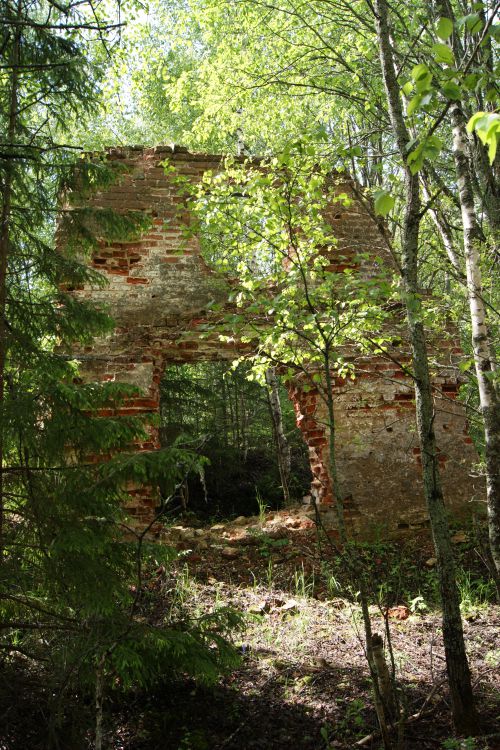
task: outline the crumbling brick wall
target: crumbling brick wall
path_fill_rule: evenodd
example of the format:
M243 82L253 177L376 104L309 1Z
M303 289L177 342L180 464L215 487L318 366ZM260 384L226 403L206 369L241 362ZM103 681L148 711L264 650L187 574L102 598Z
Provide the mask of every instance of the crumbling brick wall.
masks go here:
M420 450L415 423L414 389L410 378L396 365L383 360L367 362L366 371L358 375L355 381L335 379L336 451L340 478L345 495L346 524L351 533L364 535L381 530L399 531L426 526L428 521L423 495ZM463 406L456 401L458 387L454 366L444 367L434 378L436 415L435 426L439 449L438 457L444 492L448 508L458 516L471 507L471 501L480 499L483 491L482 482L472 477L471 470L478 458L468 432ZM326 513L327 526L335 523L334 500L328 473L328 435L325 426L326 408L318 392L301 390L300 382L291 387L291 397L294 402L298 424L308 445L313 477L311 492L319 502L321 511Z
M166 364L234 358L240 351L235 344L221 343L216 336L200 336L200 327L206 320L209 301L227 302L229 283L205 265L196 237L186 238L183 228L189 217L175 180L165 172L163 164L167 161L175 166L176 174L196 180L208 169L220 169L220 157L188 153L182 148L139 148L111 149L107 158L126 167L120 180L89 198L90 205L119 212L140 211L149 217L150 229L134 241L101 242L90 263L109 281L104 288L83 287L74 293L107 306L117 325L112 333L73 353L80 359L82 376L85 380L126 382L140 387L142 396L128 401L117 412L123 414L157 414L159 410L159 386ZM342 484L349 497L346 513L354 531L364 533L377 526L394 530L426 524L411 381L397 365L374 357L363 361L360 373L354 381L335 380L335 406L338 424L336 438ZM481 496L483 486L471 477L471 467L477 459L461 406L456 401L457 379L452 350L446 344L440 353L441 368L436 374L436 424L446 499L452 509L463 510L472 498ZM300 429L309 448L313 481L311 493L326 513L333 501L326 460L325 409L316 391L305 391L299 380L289 387ZM389 259L377 225L356 199L350 206L333 207L330 219L339 240L338 251L344 258L360 250ZM157 500L150 487L132 487L128 510L138 523L150 520ZM137 451L158 448L158 429L152 425L148 441L136 446ZM338 190L353 195L353 186L347 180Z

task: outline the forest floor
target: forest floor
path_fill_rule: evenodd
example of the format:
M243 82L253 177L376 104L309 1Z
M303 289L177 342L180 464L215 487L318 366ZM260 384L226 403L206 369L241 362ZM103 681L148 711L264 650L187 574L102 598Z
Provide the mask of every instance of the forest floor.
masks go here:
M269 514L202 529L197 522L170 527L164 539L182 554L171 569L158 568L148 583L160 609L172 606L172 598L194 617L225 605L244 613L246 625L235 637L242 655L240 666L219 680L215 686L203 687L193 681L167 682L158 692L131 695L125 709L121 701L108 707L108 745L116 750L327 750L362 747L374 750L380 748L361 630L360 611L354 592L349 596L335 547L326 541L319 547L313 523L300 511ZM373 585L373 598L387 603L387 608L371 605L373 629L383 635L388 621L401 702L408 718L400 747L409 750L498 750L500 746L499 700L499 641L500 608L491 603L491 592L478 571L481 563L466 533L459 531L453 537L460 565L460 588L467 646L482 724L483 738L462 742L453 739L439 613L435 608L436 578L432 547L427 535L395 543L378 541L359 550Z
M381 748L363 644L360 609L333 538L318 539L313 521L300 509L203 527L194 517L167 528L163 535L164 544L151 546L153 558L145 572L142 616L154 625L192 620L226 607L242 615L242 629L231 634L240 659L237 666L208 686L187 677L168 675L153 691L108 685L104 709L105 749L110 750L375 750ZM397 750L500 750L500 616L473 532L457 529L453 536L466 641L482 727L483 737L464 741L453 739L437 593L437 579L432 547L427 534L392 542L384 539L357 547L359 566L368 573L372 629L387 638L386 624L389 628L401 706L408 718ZM37 670L16 669L0 681L0 706L4 694L19 697L2 712L11 741L0 750L47 750L46 724L57 695ZM93 746L94 695L65 695L63 723L56 745L59 750L86 750ZM172 563L162 562L162 553L173 547L178 554Z

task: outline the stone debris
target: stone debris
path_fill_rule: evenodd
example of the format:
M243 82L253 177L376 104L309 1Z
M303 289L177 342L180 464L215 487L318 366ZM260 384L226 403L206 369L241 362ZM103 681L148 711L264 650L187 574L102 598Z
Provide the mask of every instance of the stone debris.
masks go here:
M232 545L233 544L245 543L247 539L248 535L246 531L242 530L235 533L230 533L226 535Z
M285 527L293 529L297 529L301 527L302 522L300 518L293 518L293 517L285 520Z
M388 609L387 613L389 617L394 619L401 620L406 620L410 615L410 611L408 607L404 605L397 605L399 606L392 607Z
M267 600L263 600L249 606L248 613L252 614L256 614L260 615L269 613L271 609L271 603Z
M184 525L178 524L164 528L161 532L161 540L166 544L176 545L179 549L186 549L185 543L189 543L190 547L202 550L224 542L227 548L237 548L241 546L260 546L274 540L289 538L295 534L307 533L309 535L315 534L315 525L310 516L310 510L302 507L267 513L258 524L255 516L249 517L240 516L231 522L213 524L209 529L195 528L190 525Z
M294 599L285 600L278 597L268 597L250 605L247 611L252 614L257 614L261 615L268 614L281 614L286 615L298 613L300 606L298 601Z
M243 516L239 516L231 523L235 526L243 526L247 525L249 520L247 517Z
M229 547L225 547L221 550L221 554L224 558L229 559L236 559L241 553L240 549L233 547L227 546Z
M282 605L276 609L281 614L295 614L299 609L299 603L295 599L291 599L287 601Z

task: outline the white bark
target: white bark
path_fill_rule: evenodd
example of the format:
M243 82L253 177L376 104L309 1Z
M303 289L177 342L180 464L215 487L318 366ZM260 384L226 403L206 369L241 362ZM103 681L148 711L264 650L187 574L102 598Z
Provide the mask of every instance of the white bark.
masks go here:
M404 117L389 35L389 16L387 0L374 0L375 19L382 73L393 132L405 175L405 194L406 200L401 239L402 248L401 271L407 311L407 319L411 342L415 389L417 427L421 449L423 482L438 565L440 589L443 612L443 634L453 719L457 731L472 735L478 733L478 721L475 709L470 674L464 641L454 563L438 465L434 425L434 410L424 328L420 311L421 304L418 273L419 231L421 212L418 177L412 174L407 162L410 138Z
M460 261L460 257L455 248L452 235L450 229L443 216L440 208L433 206L430 209L430 213L433 220L440 235L448 259L456 274L460 277L463 275L462 266ZM427 181L423 177L422 184L425 199L428 203L431 199L431 195L427 185Z
M482 241L482 233L477 219L471 183L470 158L464 116L459 103L453 103L450 109L453 127L453 149L464 233L464 251L471 322L473 351L481 410L484 422L488 516L491 553L496 567L497 577L500 577L500 400L493 378L495 370L487 320L487 312L483 297L480 250Z

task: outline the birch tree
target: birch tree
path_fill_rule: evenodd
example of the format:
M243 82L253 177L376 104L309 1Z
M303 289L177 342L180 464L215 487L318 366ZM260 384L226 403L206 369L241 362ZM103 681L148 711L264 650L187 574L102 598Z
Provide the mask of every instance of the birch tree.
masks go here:
M366 652L374 694L374 701L384 748L391 748L389 725L395 703L388 699L387 683L378 672L382 661L377 636L373 634L367 594L368 584L353 543L353 533L345 513L345 500L349 494L349 477L339 475L336 431L337 419L334 385L335 377L356 378L353 352L363 351L363 335L368 340L376 336L380 342L385 314L383 307L391 292L390 275L363 252L348 256L338 247L334 231L328 220L328 211L336 203L351 203L346 194L337 195L335 180L326 164L318 164L315 149L306 142L292 144L280 154L259 163L235 164L229 157L221 174L206 174L196 189L190 206L201 222L191 229L202 233L206 259L218 270L229 274L238 281L232 300L239 311L218 315L219 319L207 327L223 339L236 338L253 345L255 354L249 356L257 376L269 381L270 364L291 384L296 381L305 392L314 389L323 405L319 424L324 427L327 440L326 460L334 498L339 539L344 552L343 561L359 594L363 620Z
M500 580L500 400L495 373L496 369L494 348L492 344L482 279L481 259L485 254L486 239L479 223L473 189L475 182L473 171L474 164L467 134L467 119L464 113L464 89L457 86L453 98L448 101L452 131L452 147L463 230L463 247L467 280L466 281L471 323L472 345L481 411L484 425L488 522L491 553L496 567L497 581ZM449 68L452 72L470 64L472 57L466 58L456 30L456 18L451 4L444 0L439 0L437 7L440 15L438 28L439 36L447 45L450 52ZM475 150L483 179L493 186L493 196L484 198L482 206L493 231L492 242L500 239L498 220L500 205L494 206L497 179L489 164L484 165L485 155L484 145L476 137ZM496 15L493 8L489 18L475 21L476 35L472 36L475 52L486 65L492 65L492 55L483 60L481 45L488 39L488 33ZM492 164L496 159L496 132L493 136L495 148L492 152ZM477 116L471 121L476 123L482 118Z
M454 723L457 731L470 735L477 734L479 727L473 697L471 679L465 647L451 541L439 473L434 426L434 409L426 346L426 338L423 324L418 277L419 229L421 218L421 207L419 177L410 167L407 162L411 139L405 121L394 61L393 50L390 38L389 15L386 0L375 0L374 9L381 67L393 132L404 173L405 203L401 237L401 271L404 299L412 349L413 373L415 387L417 426L421 450L424 488L438 564L441 599L443 610L443 636Z

